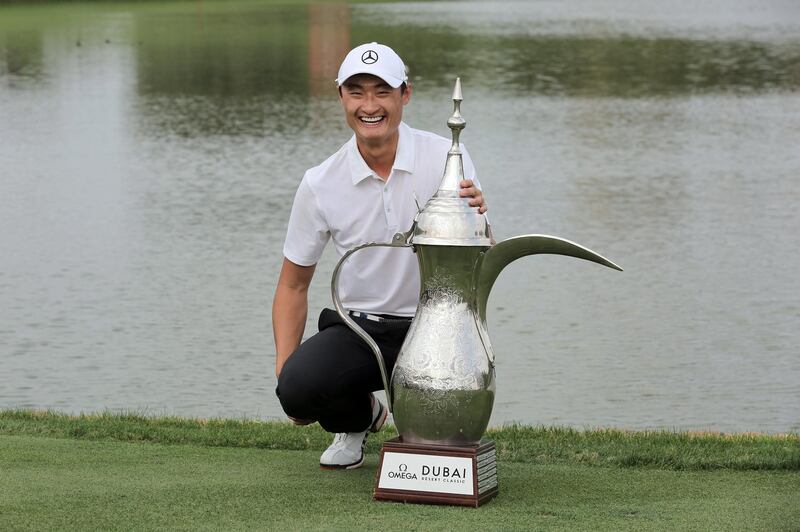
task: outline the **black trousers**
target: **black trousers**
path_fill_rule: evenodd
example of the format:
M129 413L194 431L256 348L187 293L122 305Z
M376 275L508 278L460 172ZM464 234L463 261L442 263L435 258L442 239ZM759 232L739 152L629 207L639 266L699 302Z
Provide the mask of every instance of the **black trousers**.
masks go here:
M323 428L330 432L359 432L367 429L372 422L370 392L383 389L383 383L375 356L367 344L345 324L334 310L324 309L320 314L318 326L319 332L301 344L285 363L279 376L276 392L286 414L294 418L318 421ZM393 319L381 322L354 317L355 321L375 340L381 350L388 375L390 375L410 324L410 319Z

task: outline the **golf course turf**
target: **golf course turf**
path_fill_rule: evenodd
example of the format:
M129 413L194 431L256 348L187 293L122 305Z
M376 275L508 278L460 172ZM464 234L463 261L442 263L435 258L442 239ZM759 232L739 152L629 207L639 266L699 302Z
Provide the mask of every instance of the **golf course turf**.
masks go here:
M590 430L511 426L489 432L498 447L500 495L479 509L373 502L371 498L380 442L395 435L389 428L370 438L365 466L355 471L323 471L317 465L320 451L329 443L329 436L317 426L297 428L287 423L226 420L194 420L110 414L74 416L46 412L0 411L0 530L53 529L189 529L506 530L552 529L649 530L682 529L707 530L800 530L800 435L736 435Z

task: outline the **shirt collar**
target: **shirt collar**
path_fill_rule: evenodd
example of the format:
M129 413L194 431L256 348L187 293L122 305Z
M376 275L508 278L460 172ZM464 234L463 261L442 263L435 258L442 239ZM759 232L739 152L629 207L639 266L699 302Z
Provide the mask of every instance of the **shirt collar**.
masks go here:
M399 136L397 149L392 169L412 173L414 172L415 149L413 136L409 127L402 121L398 128ZM355 135L352 136L348 144L348 162L353 184L357 184L367 177L373 176L377 177L364 160L359 151L357 145Z
M402 121L398 129L399 133L398 147L393 167L393 169L404 171L410 173L414 173L415 152L414 139L410 128Z

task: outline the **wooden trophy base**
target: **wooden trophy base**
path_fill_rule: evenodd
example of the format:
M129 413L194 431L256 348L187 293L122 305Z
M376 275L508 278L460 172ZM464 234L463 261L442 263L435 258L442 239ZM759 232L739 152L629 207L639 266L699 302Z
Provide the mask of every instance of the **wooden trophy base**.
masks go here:
M398 437L384 442L381 452L373 500L429 504L460 505L478 507L498 494L495 443L491 440L482 440L478 445L455 446L405 443Z

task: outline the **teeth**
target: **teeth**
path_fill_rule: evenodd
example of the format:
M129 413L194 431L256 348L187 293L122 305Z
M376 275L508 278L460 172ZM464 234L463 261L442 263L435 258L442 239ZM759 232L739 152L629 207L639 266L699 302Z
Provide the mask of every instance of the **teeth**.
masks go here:
M361 117L361 120L365 122L372 123L376 123L383 119L384 118L382 116L370 117L363 116L365 117Z

